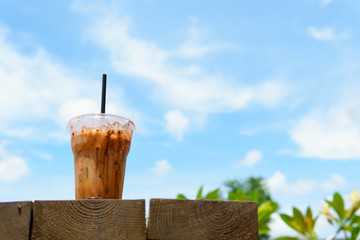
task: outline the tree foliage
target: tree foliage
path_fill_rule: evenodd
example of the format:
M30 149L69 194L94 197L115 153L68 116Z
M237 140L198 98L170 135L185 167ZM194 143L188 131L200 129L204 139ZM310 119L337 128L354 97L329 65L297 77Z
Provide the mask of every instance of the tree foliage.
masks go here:
M229 188L229 192L236 193L237 189L241 189L243 193L247 196L247 198L260 204L267 201L272 201L272 198L263 178L261 177L249 177L243 182L242 182L238 180L234 180L226 181L225 184L226 187Z
M322 210L320 213L315 214L309 206L303 214L298 208L293 207L292 215L284 214L280 214L281 219L291 228L295 230L298 234L297 236L285 236L277 238L276 240L319 240L315 230L315 226L318 219L321 215L332 225L337 229L327 240L334 240L338 235L342 235L347 240L360 240L360 217L357 213L360 208L360 193L355 189L350 196L351 207L346 208L343 197L339 193L335 192L333 196L332 200L326 200ZM258 217L259 239L264 240L270 238L267 234L271 231L269 225L272 215L278 210L278 204L272 200L270 193L262 177L250 177L242 182L238 180L225 181L224 186L227 190L223 198L220 187L206 193L203 192L203 186L201 186L196 195L196 199L219 200L242 201L254 201L258 203ZM188 199L182 194L178 194L177 199Z
M360 216L356 214L360 207L360 195L355 189L350 196L351 207L347 209L345 206L343 198L338 192L335 192L332 200L326 200L321 213L330 224L336 227L336 232L329 236L326 240L334 240L341 232L346 240L354 240L358 239L360 230ZM297 231L299 236L295 237L280 237L275 240L285 240L289 239L298 240L317 240L318 238L315 232L315 225L318 215L313 218L311 209L309 207L304 215L297 209L293 207L293 217L285 214L280 214L281 218L288 226Z

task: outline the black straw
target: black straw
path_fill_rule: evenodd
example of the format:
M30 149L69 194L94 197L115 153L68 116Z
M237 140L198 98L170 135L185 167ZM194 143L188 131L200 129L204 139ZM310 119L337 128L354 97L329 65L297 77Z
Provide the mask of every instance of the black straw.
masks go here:
M101 107L101 113L105 113L105 109L106 95L106 81L107 75L105 74L103 74L102 83L102 92Z

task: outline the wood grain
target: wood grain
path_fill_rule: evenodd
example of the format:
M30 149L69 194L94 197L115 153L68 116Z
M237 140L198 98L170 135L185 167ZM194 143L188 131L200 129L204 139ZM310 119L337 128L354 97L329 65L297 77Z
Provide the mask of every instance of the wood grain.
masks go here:
M150 209L148 231L148 239L156 240L167 239L225 239L258 240L257 208L257 204L253 202L225 201L199 200L181 200L159 199L150 199Z
M29 202L10 202L0 203L0 240L18 240L29 239L30 230L31 214L32 202L28 201Z
M32 239L72 239L140 239L146 239L145 206L145 200L90 199L88 200L62 201L35 201L33 208L33 220Z

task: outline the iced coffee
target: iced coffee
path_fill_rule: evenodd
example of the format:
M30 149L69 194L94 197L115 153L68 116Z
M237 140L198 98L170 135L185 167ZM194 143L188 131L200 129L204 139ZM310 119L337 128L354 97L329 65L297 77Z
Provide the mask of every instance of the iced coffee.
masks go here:
M127 156L129 152L133 133L135 126L130 120L119 116L107 114L85 114L70 120L68 125L71 135L71 145L74 156L75 170L75 193L76 199L98 198L107 199L121 199L123 190L125 171Z

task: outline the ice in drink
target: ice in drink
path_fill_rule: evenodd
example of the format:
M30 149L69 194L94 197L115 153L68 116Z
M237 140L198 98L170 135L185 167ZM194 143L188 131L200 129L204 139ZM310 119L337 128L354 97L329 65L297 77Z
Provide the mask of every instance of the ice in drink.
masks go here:
M71 135L71 145L74 156L75 172L75 193L76 199L85 199L95 197L106 199L121 199L123 190L126 162L130 148L133 132L135 128L134 124L129 120L119 116L108 114L86 114L74 118L70 120L68 125Z

